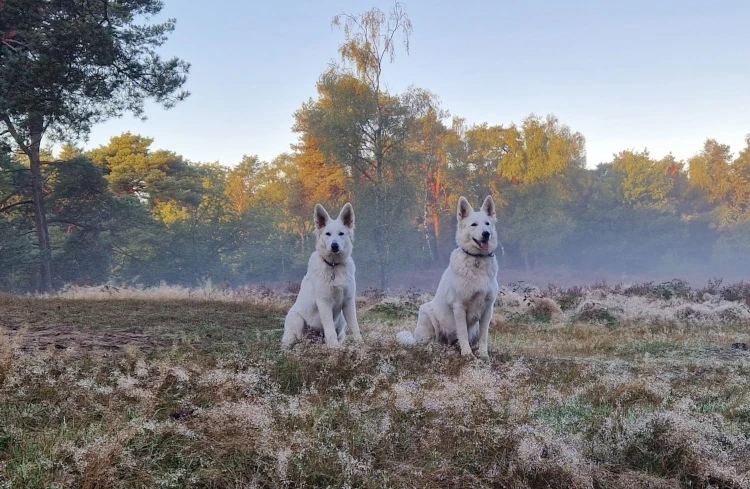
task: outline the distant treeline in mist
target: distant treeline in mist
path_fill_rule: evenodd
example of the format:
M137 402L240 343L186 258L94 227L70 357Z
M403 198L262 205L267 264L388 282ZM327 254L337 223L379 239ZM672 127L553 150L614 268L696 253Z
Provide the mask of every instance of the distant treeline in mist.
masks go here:
M381 169L369 162L367 144L368 118L342 121L335 112L362 109L367 105L353 96L330 100L327 90L362 90L345 77L321 88L320 99L304 106L296 115L300 141L293 151L266 162L247 156L234 167L189 162L173 152L151 148L152 139L128 133L112 138L109 144L83 153L70 145L43 166L55 287L68 283L98 284L110 281L148 285L162 282L195 285L206 279L236 285L252 282L300 280L314 245L312 211L315 202L322 202L334 216L345 201L353 202L356 216L355 255L360 281L380 285L397 273L444 267L454 244L456 200L463 194L477 207L486 194L492 194L498 203L503 268L530 268L560 266L573 270L639 273L664 270L719 275L750 269L750 146L733 158L728 147L710 139L689 162L651 158L647 151L624 151L593 169L584 169L584 138L551 118L530 117L517 126L469 125L457 118L448 126L441 121L434 99L416 90L390 100L398 126L389 128L389 152ZM0 290L17 292L37 289L39 277L28 164L11 154L0 155ZM414 96L421 96L424 106L414 104ZM360 153L346 154L357 146Z

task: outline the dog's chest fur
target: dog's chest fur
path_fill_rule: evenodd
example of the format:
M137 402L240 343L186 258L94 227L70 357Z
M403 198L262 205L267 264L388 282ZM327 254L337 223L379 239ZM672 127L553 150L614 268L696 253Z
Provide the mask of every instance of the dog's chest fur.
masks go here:
M466 309L468 322L477 321L484 311L493 304L498 292L497 278L498 266L495 257L475 257L468 255L458 248L452 254L450 264L451 269L457 280L453 291L457 300L463 304Z
M316 270L313 271L317 278L317 294L328 299L330 304L340 305L355 289L355 269L353 261L349 258L344 262L331 266L319 258L315 264Z

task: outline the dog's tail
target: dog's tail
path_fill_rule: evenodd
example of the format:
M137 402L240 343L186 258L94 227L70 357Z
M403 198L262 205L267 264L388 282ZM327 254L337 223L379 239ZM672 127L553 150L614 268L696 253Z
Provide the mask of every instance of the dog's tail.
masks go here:
M411 331L402 331L396 334L396 338L397 342L402 345L407 346L412 346L417 343L415 338Z

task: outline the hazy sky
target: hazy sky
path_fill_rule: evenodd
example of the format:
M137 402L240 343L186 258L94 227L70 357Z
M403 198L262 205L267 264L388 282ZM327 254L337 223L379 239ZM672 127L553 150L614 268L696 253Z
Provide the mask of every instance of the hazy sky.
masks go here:
M679 159L691 157L709 136L731 145L735 154L743 147L750 125L750 1L661 0L645 1L447 1L409 0L403 3L414 27L409 56L400 51L394 64L385 67L384 77L390 91L399 92L412 84L435 92L451 114L466 118L469 123L510 124L532 113L552 114L586 137L589 167L608 160L620 150L648 148L656 158L670 151ZM315 81L336 54L344 33L330 27L331 18L339 12L359 13L375 6L387 11L393 3L379 0L257 1L229 1L165 0L165 17L176 17L178 26L163 52L181 57L193 64L187 87L193 95L169 112L151 106L145 124L129 116L96 126L86 148L106 143L111 137L127 130L155 138L154 147L176 151L191 160L235 165L245 153L269 160L285 150L298 138L291 130L294 111L315 94Z

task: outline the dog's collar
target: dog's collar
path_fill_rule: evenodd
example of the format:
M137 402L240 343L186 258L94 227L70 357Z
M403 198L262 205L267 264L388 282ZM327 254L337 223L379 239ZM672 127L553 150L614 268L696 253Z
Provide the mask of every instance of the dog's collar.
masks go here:
M480 258L490 257L494 257L495 256L495 252L494 251L488 254L475 254L468 251L461 247L460 249L465 253L470 256Z
M340 265L340 263L334 262L333 263L328 261L323 257L321 256L322 259L325 263L331 267L336 267L334 266Z

